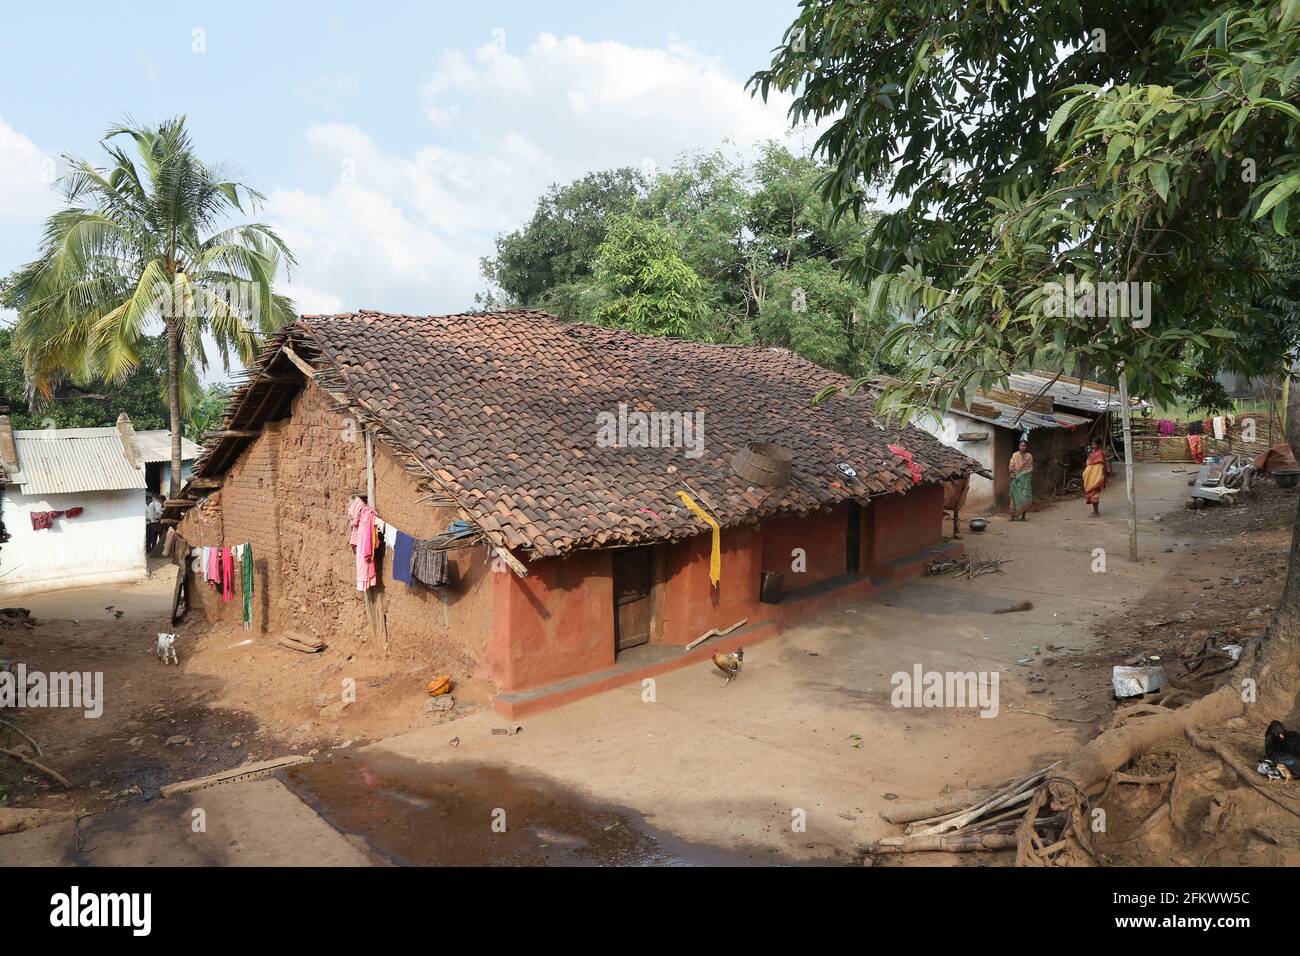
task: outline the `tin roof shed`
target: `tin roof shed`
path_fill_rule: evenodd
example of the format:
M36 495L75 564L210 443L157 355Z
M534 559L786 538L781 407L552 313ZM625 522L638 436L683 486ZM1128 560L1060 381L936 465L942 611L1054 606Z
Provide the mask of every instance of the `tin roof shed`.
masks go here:
M29 495L57 494L113 490L146 490L144 470L133 462L117 427L63 429L15 430L13 434L17 455L18 473L10 475L8 482L21 485L22 493Z

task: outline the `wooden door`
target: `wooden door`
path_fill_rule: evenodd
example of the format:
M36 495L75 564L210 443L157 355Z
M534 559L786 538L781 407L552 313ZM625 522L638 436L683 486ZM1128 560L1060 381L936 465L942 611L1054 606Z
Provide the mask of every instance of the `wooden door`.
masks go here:
M613 554L613 582L615 613L615 631L616 651L622 651L649 642L653 615L652 589L653 579L653 547L639 547L616 550Z

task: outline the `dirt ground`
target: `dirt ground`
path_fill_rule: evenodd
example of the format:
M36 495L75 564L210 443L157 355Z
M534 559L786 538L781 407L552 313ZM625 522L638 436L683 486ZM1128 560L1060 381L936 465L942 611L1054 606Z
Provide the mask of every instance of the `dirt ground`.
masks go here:
M1232 663L1216 660L1192 668L1187 662L1205 647L1219 648L1262 633L1283 587L1297 502L1296 489L1284 490L1264 481L1255 494L1234 507L1211 507L1194 511L1179 508L1161 517L1168 528L1192 540L1186 547L1191 557L1181 574L1164 577L1148 594L1139 614L1126 614L1106 623L1099 633L1107 645L1136 661L1154 656L1167 667L1172 684L1200 695L1233 678L1233 673L1209 673ZM1110 817L1106 833L1098 842L1103 861L1110 865L1245 866L1300 866L1300 798L1290 796L1293 784L1272 784L1257 776L1255 782L1294 807L1290 813L1235 775L1219 760L1180 738L1159 752L1147 754L1128 772L1157 779L1177 770L1177 782L1153 785L1115 785L1097 803ZM1294 728L1300 721L1300 704L1294 685L1280 710L1275 700L1264 700L1222 727L1202 729L1202 736L1224 744L1249 769L1263 759L1264 729L1275 718Z
M79 710L33 709L24 714L21 728L41 744L44 762L74 782L72 793L18 764L0 764L0 797L15 805L93 810L152 800L162 785L285 754L303 753L315 756L475 712L488 701L487 691L471 682L457 688L453 710L426 714L423 686L434 674L386 673L349 658L296 652L237 628L204 629L189 623L173 628L168 619L176 568L162 560L151 559L149 579L134 585L72 589L25 597L22 603L31 613L35 626L0 626L0 660L23 661L29 670L103 672L105 707L102 717L87 720ZM177 633L178 667L163 666L154 652L159 631ZM344 676L356 684L355 703L344 703ZM9 733L9 745L24 746L22 739Z
M879 816L891 803L1011 779L1076 749L1113 718L1110 666L1156 655L1183 681L1178 662L1207 641L1227 642L1229 628L1264 624L1280 590L1296 496L1265 484L1258 499L1233 508L1185 511L1187 473L1177 465L1139 468L1141 558L1129 563L1121 485L1106 492L1101 520L1089 519L1082 501L1062 501L1015 524L996 516L985 533L963 532L967 552L1004 559L1003 571L967 581L947 576L920 579L864 603L839 608L748 649L742 676L725 688L710 664L662 675L651 687L624 687L526 720L520 733L508 734L480 688L458 689L455 710L427 715L420 687L429 675L354 674L348 662L253 643L240 631L179 640L181 667L163 667L151 653L170 595L172 570L111 597L71 591L30 600L38 626L0 631L0 655L42 669L103 669L108 701L99 721L54 711L30 711L21 726L43 744L45 762L72 779L71 793L14 763L0 769L10 804L97 812L91 817L0 838L2 863L507 863L857 863L864 844L899 832ZM1239 811L1257 796L1233 790L1210 841L1163 839L1160 825L1126 842L1160 793L1148 786L1122 788L1106 798L1113 822L1103 848L1112 863L1198 863L1288 863L1300 842L1289 820ZM893 708L891 676L923 670L995 672L1001 681L998 715L988 720L971 708ZM158 786L260 758L313 751L316 762L264 779L166 800L155 799ZM1225 782L1211 757L1179 747L1169 753L1182 767L1177 823L1195 831ZM880 865L1006 865L1006 853L880 858ZM1259 751L1263 730L1252 721L1237 728L1243 760ZM343 674L357 678L357 703L329 709ZM221 825L197 836L186 822L200 803ZM509 819L513 842L491 840L496 811ZM1029 611L995 613L1027 600Z

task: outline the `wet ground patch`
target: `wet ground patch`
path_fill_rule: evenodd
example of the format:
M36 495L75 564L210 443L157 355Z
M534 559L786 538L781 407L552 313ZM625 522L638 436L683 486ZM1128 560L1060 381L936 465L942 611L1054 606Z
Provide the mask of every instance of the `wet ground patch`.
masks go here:
M421 763L383 754L358 754L287 768L277 774L291 790L342 833L363 839L376 855L398 865L481 866L643 866L741 865L786 863L764 849L749 851L687 843L655 829L631 808L598 803L548 778L502 767L466 762Z

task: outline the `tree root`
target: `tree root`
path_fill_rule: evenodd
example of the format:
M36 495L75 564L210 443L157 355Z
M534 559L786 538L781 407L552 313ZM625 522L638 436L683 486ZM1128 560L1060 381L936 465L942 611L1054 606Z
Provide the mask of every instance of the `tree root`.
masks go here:
M57 772L15 750L0 747L0 752L20 761L29 766L49 776L67 789L71 789L71 784L67 779Z
M20 736L31 745L36 756L43 756L43 752L38 742L14 724L4 719L0 719L0 725L8 728Z
M1267 785L1259 782L1257 773L1242 764L1221 742L1209 740L1196 733L1191 727L1186 730L1187 739L1199 749L1216 757L1232 770L1246 783L1266 798L1296 816L1300 816L1300 805L1283 798L1281 793L1277 792L1276 785Z
M951 795L943 813L909 823L905 837L891 838L874 846L879 853L992 849L1012 845L1011 840L980 837L1007 837L1012 818L1020 816L1013 832L1017 866L1101 865L1092 828L1092 797L1105 797L1115 785L1161 786L1161 801L1122 842L1135 841L1166 820L1178 831L1184 831L1176 809L1181 785L1185 782L1183 768L1177 762L1171 772L1151 775L1125 773L1121 769L1167 741L1185 735L1196 747L1213 754L1262 795L1300 817L1300 804L1293 804L1274 788L1257 782L1255 774L1220 744L1199 736L1197 728L1217 725L1245 713L1242 687L1235 680L1205 693L1170 683L1160 692L1117 712L1110 728L1061 761L993 791L968 791L969 805L952 809ZM1234 668L1254 679L1259 689L1271 684L1278 692L1291 682L1278 672L1295 665L1295 641L1274 636L1248 641L1238 661L1225 662L1225 667L1195 675L1198 682ZM1204 652L1192 671L1225 654Z

